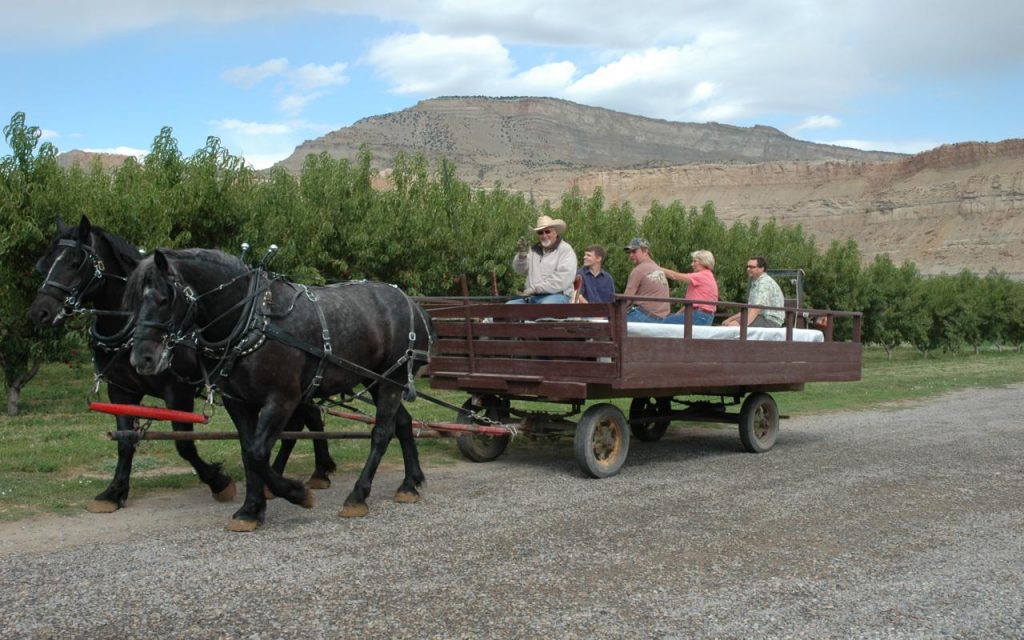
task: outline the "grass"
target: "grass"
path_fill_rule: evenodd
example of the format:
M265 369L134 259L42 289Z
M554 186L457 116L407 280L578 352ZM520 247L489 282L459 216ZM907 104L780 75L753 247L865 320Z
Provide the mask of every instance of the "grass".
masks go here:
M12 520L47 512L77 512L110 481L116 460L116 447L105 435L115 427L112 417L86 410L92 387L91 364L86 361L45 366L24 392L19 417L0 417L0 520ZM898 350L890 361L880 349L865 349L862 381L843 383L809 383L804 391L774 394L783 413L791 416L898 405L969 387L989 387L1024 382L1024 355L1012 352L932 356L926 360L913 350ZM164 441L141 442L133 461L132 497L199 485L190 467L178 457L172 443ZM331 453L339 465L336 481L349 484L365 462L367 443L363 440L332 440ZM207 461L221 461L236 480L242 478L237 441L206 441L197 443L201 454ZM452 462L460 457L452 441L421 439L418 443L426 468ZM297 445L288 469L289 476L307 477L314 467L311 444L303 441ZM407 406L416 418L428 421L451 421L452 411L421 399ZM222 407L217 408L209 425L199 430L234 431ZM368 427L328 417L328 429L364 430ZM400 447L391 445L383 464L401 466ZM462 393L431 392L452 404L459 405L467 398ZM161 403L148 397L146 405L157 406ZM163 423L155 423L153 429L168 429ZM617 401L627 411L629 401ZM555 412L559 407L544 405Z

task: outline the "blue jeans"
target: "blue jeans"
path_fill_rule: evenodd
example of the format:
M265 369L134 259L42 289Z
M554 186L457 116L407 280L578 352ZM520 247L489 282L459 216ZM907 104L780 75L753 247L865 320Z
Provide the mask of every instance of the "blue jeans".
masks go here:
M626 315L627 322L654 323L659 323L663 322L663 319L648 313L638 306L632 306Z
M554 294L537 294L517 299L509 300L506 304L566 304L570 302L568 296L560 293Z
M692 324L695 326L700 325L709 326L713 324L714 314L704 310L694 309L692 312ZM670 315L664 319L663 324L685 324L685 314L681 311Z

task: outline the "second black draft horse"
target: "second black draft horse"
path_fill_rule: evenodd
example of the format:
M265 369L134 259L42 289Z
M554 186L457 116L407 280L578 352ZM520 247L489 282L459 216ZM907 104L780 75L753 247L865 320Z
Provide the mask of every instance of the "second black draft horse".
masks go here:
M83 313L93 314L89 337L89 345L97 375L106 382L109 399L118 404L139 404L146 395L162 398L168 408L191 412L194 406L200 372L194 349L182 347L173 365L157 375L140 375L129 362L129 352L134 326L121 306L127 280L142 259L141 253L122 237L94 225L84 214L77 226L67 226L57 218L57 234L35 268L46 276L27 314L40 327L60 327L72 316ZM117 446L117 463L111 483L86 506L92 513L110 513L124 507L129 494L131 471L136 445L120 439ZM208 463L201 458L193 440L176 440L177 453L191 464L199 479L209 487L214 498L223 502L232 500L236 493L235 484L218 463ZM314 441L316 466L308 485L314 488L330 487L330 475L336 468L325 441ZM322 415L315 407L296 416L294 427L300 429L303 423L312 431L323 431ZM282 473L295 441L284 441L273 467ZM135 425L134 418L118 415L116 422L118 431L131 431ZM172 422L174 431L191 431L194 425L186 422Z
M213 249L159 250L140 264L128 282L124 305L137 313L131 361L140 373L152 375L166 369L174 349L184 335L195 335L210 374L210 383L216 385L240 435L247 485L245 502L233 516L228 528L235 531L253 531L265 520L264 487L295 504L312 507L311 495L303 484L279 476L268 464L268 454L290 415L307 400L351 393L360 385L369 390L376 408L376 420L371 435L371 448L362 471L339 514L344 517L365 516L373 477L392 437L398 436L406 472L394 500L413 503L420 497L417 488L424 481L414 437L411 417L402 404L403 394L414 396L413 377L429 356L434 334L429 316L397 287L377 282L351 282L319 287L300 285L247 266L235 257Z

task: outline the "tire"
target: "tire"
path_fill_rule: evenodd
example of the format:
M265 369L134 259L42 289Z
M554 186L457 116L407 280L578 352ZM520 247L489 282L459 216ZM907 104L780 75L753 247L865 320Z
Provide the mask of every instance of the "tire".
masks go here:
M665 416L671 413L671 397L665 397L654 398L648 397L639 397L632 399L629 412L630 422L630 430L633 436L644 442L654 442L660 439L665 433L670 423L668 418L656 418L660 415ZM651 420L636 422L648 418Z
M456 440L457 447L464 457L474 462L489 462L500 456L506 449L511 439L510 435L496 436L468 433L461 433ZM484 399L485 415L488 419L504 422L510 417L507 408L495 397L488 397ZM472 419L460 413L456 418L456 422L462 424L470 424ZM465 409L474 410L471 399L462 404Z
M590 406L584 413L577 424L574 441L574 450L577 463L585 474L593 478L605 478L617 474L624 463L628 453L630 434L624 415L616 406L606 403Z
M744 450L753 453L762 453L771 449L776 442L779 430L779 412L775 401L768 393L757 392L748 395L741 407L739 422L739 434Z

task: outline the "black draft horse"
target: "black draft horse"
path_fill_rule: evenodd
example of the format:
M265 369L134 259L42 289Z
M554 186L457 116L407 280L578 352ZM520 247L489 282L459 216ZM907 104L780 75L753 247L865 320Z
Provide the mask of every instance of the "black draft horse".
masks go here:
M124 304L137 313L131 360L139 372L153 376L164 370L181 335L194 333L228 410L238 428L245 463L247 488L245 503L234 515L228 529L251 532L261 524L265 515L264 487L298 505L312 506L311 496L302 484L280 477L268 464L269 452L291 412L307 400L351 393L359 384L369 390L377 410L367 462L338 515L354 518L368 514L366 502L377 467L392 437L397 435L403 453L405 476L394 497L397 502L416 502L419 497L417 488L424 481L409 415L402 403L403 393L415 397L411 379L428 358L434 335L429 316L398 288L382 283L362 281L310 288L244 266L237 258L214 250L191 249L157 251L130 276ZM210 344L220 356L209 358Z
M172 367L157 375L140 375L131 364L128 356L134 325L121 306L127 280L141 260L140 252L121 237L94 226L85 215L77 226L68 227L58 218L56 237L35 267L46 276L27 314L39 326L59 327L75 313L92 313L94 317L90 333L89 344L97 374L106 381L109 401L121 404L139 404L145 395L162 398L168 408L191 412L194 407L200 373L194 349L182 348ZM93 513L109 513L123 507L128 496L135 444L119 440L117 465L111 482L86 508ZM216 464L207 463L199 456L194 441L175 441L178 455L191 464L200 480L209 487L215 499L224 502L232 500L236 493L235 482ZM330 485L329 474L336 470L325 441L314 441L316 467L308 486L324 489ZM307 408L299 416L311 431L323 431L322 417L316 408ZM284 441L274 464L276 471L282 472L295 441ZM120 416L116 418L118 431L133 430L135 418ZM192 423L173 422L174 431L192 431Z

